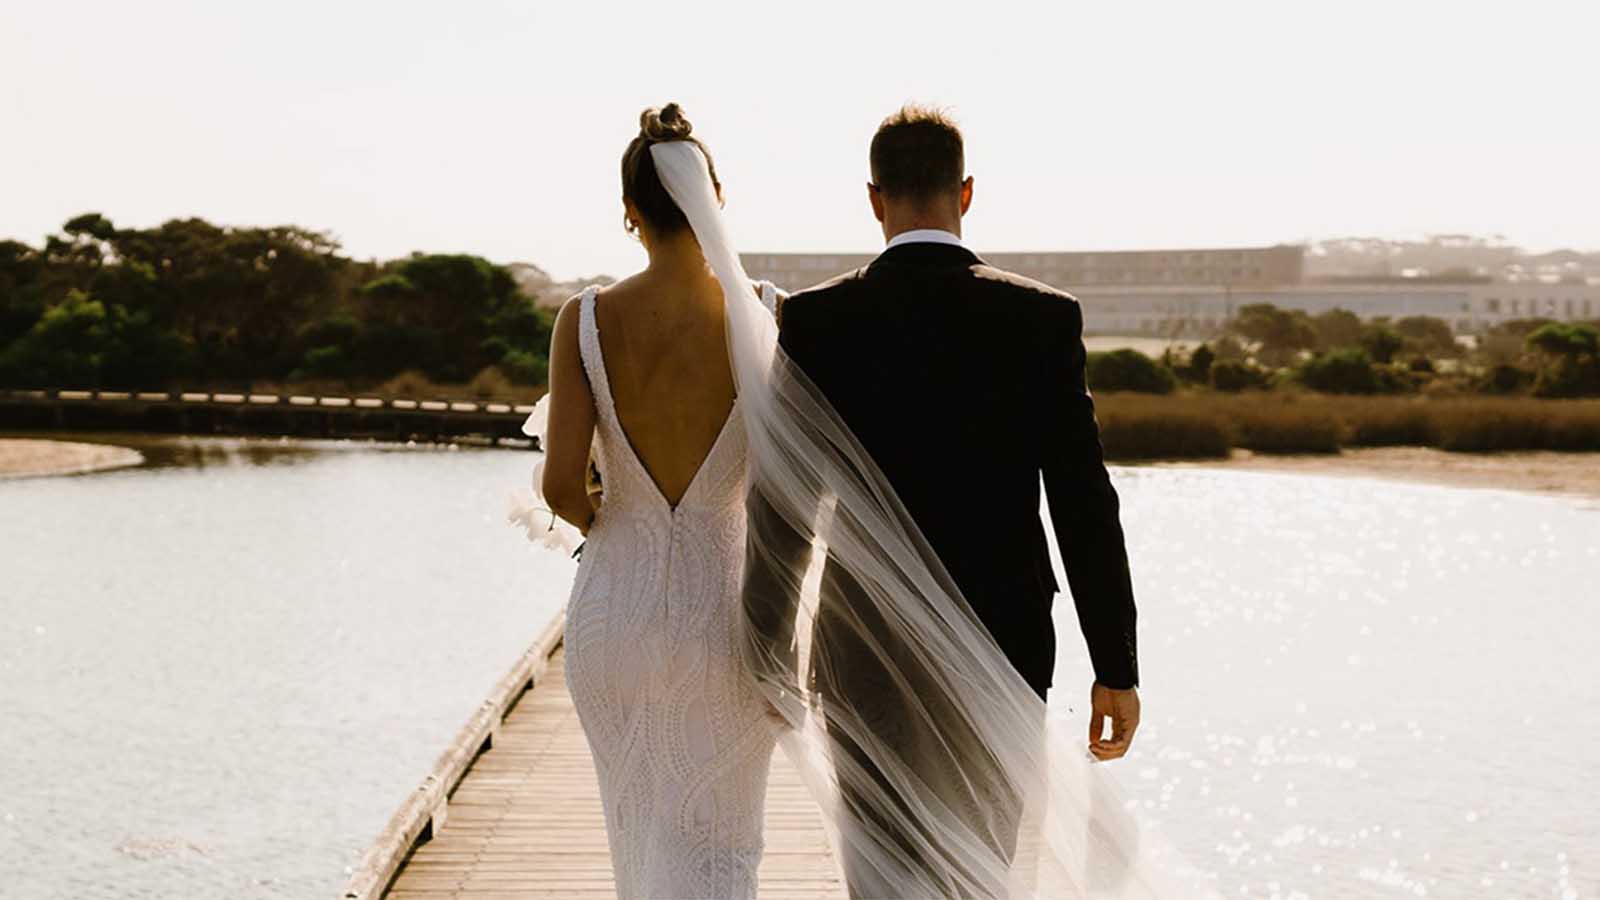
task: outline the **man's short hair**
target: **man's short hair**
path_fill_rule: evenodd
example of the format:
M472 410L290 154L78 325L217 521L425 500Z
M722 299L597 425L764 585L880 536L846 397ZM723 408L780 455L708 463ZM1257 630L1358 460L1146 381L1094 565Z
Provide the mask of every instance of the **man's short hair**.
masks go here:
M873 183L881 193L892 198L925 201L958 190L964 178L964 147L961 132L953 120L944 111L908 104L882 122L872 140L870 150L870 164Z

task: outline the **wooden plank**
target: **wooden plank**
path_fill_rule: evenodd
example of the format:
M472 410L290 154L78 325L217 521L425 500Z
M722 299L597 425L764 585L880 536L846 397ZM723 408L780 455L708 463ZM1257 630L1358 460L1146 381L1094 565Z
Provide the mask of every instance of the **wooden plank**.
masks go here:
M502 721L492 748L480 756L450 798L448 822L428 840L414 848L383 895L392 900L489 900L539 898L586 900L615 897L602 811L591 756L566 688L559 645L550 657L547 673ZM781 751L774 756L768 794L766 851L760 873L762 898L844 898L844 888L817 807Z

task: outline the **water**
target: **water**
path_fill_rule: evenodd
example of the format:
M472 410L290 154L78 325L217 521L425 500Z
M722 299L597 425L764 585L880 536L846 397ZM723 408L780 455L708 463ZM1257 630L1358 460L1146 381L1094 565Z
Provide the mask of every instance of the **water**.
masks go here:
M0 897L329 897L392 812L488 690L562 604L571 568L500 524L507 488L524 483L531 457L514 452L182 440L145 447L151 467L79 478L0 483ZM1117 469L1141 609L1145 720L1132 754L1114 766L1131 799L1232 898L1600 897L1600 657L1592 646L1599 631L1600 509L1580 501L1342 479L1195 470ZM1055 705L1080 717L1089 671L1064 599Z
M1600 503L1340 478L1135 468L1117 473L1141 606L1141 673L1145 723L1118 774L1134 800L1196 864L1213 872L1223 896L1281 898L1463 897L1600 898L1600 622ZM1074 702L1087 694L1088 668L1066 603L1057 620L1065 653L1056 678L1057 702Z
M478 704L564 603L569 567L502 524L508 490L526 484L532 456L519 452L197 441L144 448L156 467L81 477L0 483L0 896L8 898L336 897L351 867Z

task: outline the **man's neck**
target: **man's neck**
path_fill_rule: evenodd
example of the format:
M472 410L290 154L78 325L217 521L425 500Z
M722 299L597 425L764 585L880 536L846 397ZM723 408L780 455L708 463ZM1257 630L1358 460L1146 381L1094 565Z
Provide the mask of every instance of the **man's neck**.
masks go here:
M886 243L892 241L902 235L916 231L934 231L943 232L961 239L961 225L959 217L952 222L941 218L929 218L914 219L903 222L886 223L884 229Z
M886 244L886 250L907 244L933 244L965 247L959 235L940 229L915 229L900 232L889 239Z

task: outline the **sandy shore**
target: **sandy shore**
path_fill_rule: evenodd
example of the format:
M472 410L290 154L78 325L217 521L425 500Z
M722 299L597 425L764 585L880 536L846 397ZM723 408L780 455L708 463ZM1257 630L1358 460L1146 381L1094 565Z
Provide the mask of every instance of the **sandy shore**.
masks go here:
M110 445L34 439L0 439L0 479L73 474L78 474L139 465L144 461L144 456L134 449Z
M1354 476L1468 487L1514 490L1600 499L1600 453L1521 452L1488 454L1452 453L1430 448L1396 447L1348 449L1336 455L1273 456L1237 451L1228 461L1163 463L1159 465L1191 467L1227 467L1273 472Z

